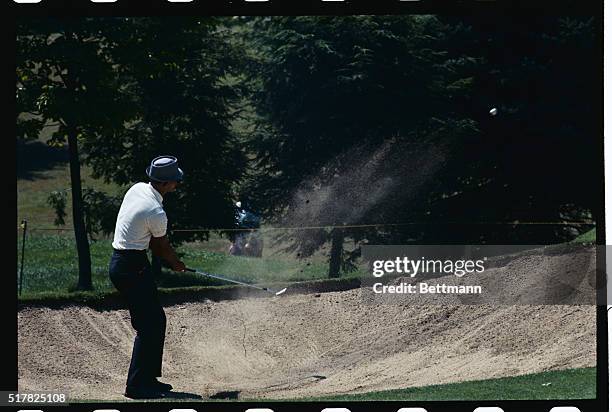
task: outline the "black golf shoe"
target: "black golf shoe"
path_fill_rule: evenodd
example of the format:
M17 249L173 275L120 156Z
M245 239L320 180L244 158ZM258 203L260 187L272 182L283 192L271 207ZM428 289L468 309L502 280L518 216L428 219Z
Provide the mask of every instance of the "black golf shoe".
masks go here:
M152 385L142 385L133 387L127 386L124 395L125 396L132 399L153 399L166 397L164 395L164 391L160 390L156 387Z
M167 392L172 390L173 386L169 384L158 381L155 377L150 383L152 387L162 392Z

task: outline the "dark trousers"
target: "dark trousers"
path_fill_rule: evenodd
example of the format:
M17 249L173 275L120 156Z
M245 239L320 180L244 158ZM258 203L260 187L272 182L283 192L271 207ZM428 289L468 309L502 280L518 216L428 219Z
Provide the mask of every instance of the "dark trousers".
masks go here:
M154 282L150 264L145 251L130 250L126 251L119 251L115 250L112 255L109 269L110 279L126 302L131 316L131 323L136 332L131 361L126 384L131 387L146 384L156 377L161 376L162 360L166 326L166 317L158 297L157 288Z

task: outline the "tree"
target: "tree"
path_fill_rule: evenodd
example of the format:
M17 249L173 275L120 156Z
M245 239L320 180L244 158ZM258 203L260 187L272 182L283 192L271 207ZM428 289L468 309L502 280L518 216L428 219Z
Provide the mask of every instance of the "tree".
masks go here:
M73 222L79 261L78 289L87 290L92 288L90 251L83 214L83 205L80 170L81 157L79 151L81 143L94 135L103 135L129 120L132 114L128 100L119 91L121 86L117 83L116 68L109 55L109 45L102 34L103 28L102 22L92 19L68 20L47 19L32 21L20 21L17 26L17 54L16 77L17 101L17 124L18 138L36 138L44 126L51 123L59 126L50 139L49 144L61 145L67 142L69 151Z
M289 17L256 19L251 22L254 48L259 51L258 82L254 84L259 130L251 139L252 152L256 153L251 168L257 170L244 184L244 191L257 208L288 223L326 226L320 229L295 232L282 238L293 242L291 249L306 257L323 244L332 240L329 275L336 276L344 262L342 245L346 236L358 240L395 235L407 238L408 232L369 230L351 227L363 223L400 221L407 216L406 201L415 203L410 210L413 215L425 208L424 195L418 193L446 159L434 146L444 147L451 136L456 140L475 131L475 124L460 111L452 107L454 97L465 93L471 84L469 76L461 77L460 68L472 62L457 61L450 68L441 45L446 28L433 16L348 16L344 17ZM423 182L409 190L400 190L401 176L411 173ZM426 173L416 170L401 158L400 154L423 166Z
M178 191L163 201L169 217L170 240L175 244L189 240L208 239L208 232L203 229L232 227L234 223L233 184L242 176L245 160L236 138L231 129L231 122L241 113L238 104L241 93L241 57L239 51L230 40L228 31L219 19L209 18L135 18L131 19L117 19L107 26L106 36L113 45L112 58L118 68L122 93L132 96L133 110L138 114L129 124L106 135L97 135L84 142L83 149L86 154L86 162L93 167L94 176L123 185L146 180L145 169L153 158L159 155L175 155L185 173L185 178ZM200 232L171 232L176 229L200 229Z
M60 121L60 130L53 136L53 143L67 137L71 152L73 208L80 262L80 287L90 286L87 234L112 232L120 200L88 189L83 196L78 175L79 147L82 160L93 168L93 177L124 185L147 179L145 169L154 156L169 154L177 156L187 175L179 191L164 202L170 221L171 241L176 244L186 240L207 238L209 232L172 232L173 229L195 229L223 228L234 225L233 184L242 174L244 158L229 125L241 112L236 103L241 93L240 52L228 39L228 32L221 20L209 18L170 18L162 20L149 18L113 18L72 21L46 21L35 25L22 23L20 27L20 53L18 67L18 94L20 103L36 116L32 118L17 117L23 132L42 127L48 119Z
M288 224L324 227L295 231L282 237L303 257L331 241L330 275L335 276L346 255L340 246L345 236L361 242L394 243L548 243L566 240L575 234L565 221L588 219L596 208L597 191L584 184L595 172L598 144L596 99L598 85L591 80L597 67L593 23L588 19L475 17L465 18L427 16L261 17L250 21L254 48L258 53L257 79L253 83L259 128L250 141L254 157L243 190L258 208ZM543 225L499 224L541 221ZM494 106L501 112L494 118L487 113ZM368 228L354 227L372 223L382 225Z
M448 165L441 181L453 182L448 194L457 194L437 203L431 215L433 219L444 220L452 212L473 221L508 222L543 222L560 224L522 225L480 225L468 229L474 239L487 242L546 243L565 241L590 228L586 225L572 226L563 222L591 220L599 208L597 201L600 192L585 183L597 175L600 139L597 132L598 116L597 104L600 87L594 79L598 68L595 31L592 18L522 17L499 17L495 19L483 16L457 18L445 16L442 20L453 28L452 41L448 43L449 57L471 56L478 58L481 63L473 69L474 84L472 92L464 103L470 118L478 122L479 133L469 139L469 146ZM497 116L489 116L487 112L493 106L500 110Z

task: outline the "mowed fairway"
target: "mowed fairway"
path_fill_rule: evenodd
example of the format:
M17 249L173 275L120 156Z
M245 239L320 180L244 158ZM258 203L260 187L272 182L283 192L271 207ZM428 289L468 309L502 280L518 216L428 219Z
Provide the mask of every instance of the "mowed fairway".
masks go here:
M435 385L396 390L349 395L343 395L324 398L310 398L311 401L324 400L347 401L399 400L416 401L465 400L547 400L570 399L594 399L596 395L596 368L580 368L531 374L514 377L472 381L443 385Z

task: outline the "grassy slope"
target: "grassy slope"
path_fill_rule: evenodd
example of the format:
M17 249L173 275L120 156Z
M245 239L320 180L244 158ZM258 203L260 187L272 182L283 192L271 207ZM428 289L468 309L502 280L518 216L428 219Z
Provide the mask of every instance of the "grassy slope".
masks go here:
M70 179L68 166L61 166L52 169L45 173L43 178L30 179L18 179L17 184L17 197L18 223L23 219L27 219L28 223L31 228L55 228L54 223L55 213L51 207L47 203L47 197L52 191L70 189ZM82 167L82 187L92 187L98 190L102 190L108 193L117 193L121 191L119 187L105 184L91 177L91 170L86 167ZM72 209L69 196L66 209L67 216L65 228L72 228Z
M596 229L594 228L580 235L573 240L572 243L594 243L596 240Z
M461 400L526 400L575 399L591 399L596 397L596 368L585 368L548 372L496 379L463 382L444 385L437 385L351 395L345 395L322 398L299 399L309 401L329 400L342 401L372 401L395 400L418 401Z
M220 274L240 281L268 283L318 279L327 277L327 264L323 261L300 261L281 257L267 258L254 258L235 256L209 251L194 244L181 247L178 251L183 254L183 259L188 266L212 273ZM32 298L47 292L55 296L67 296L73 291L78 271L76 251L73 238L68 236L37 234L28 237L24 270L24 285L22 298ZM91 243L92 271L94 286L97 293L108 293L114 290L108 278L108 265L111 252L110 240L104 239ZM164 270L161 278L158 279L158 285L163 288L194 286L211 286L224 284L221 282L190 273L177 273Z

